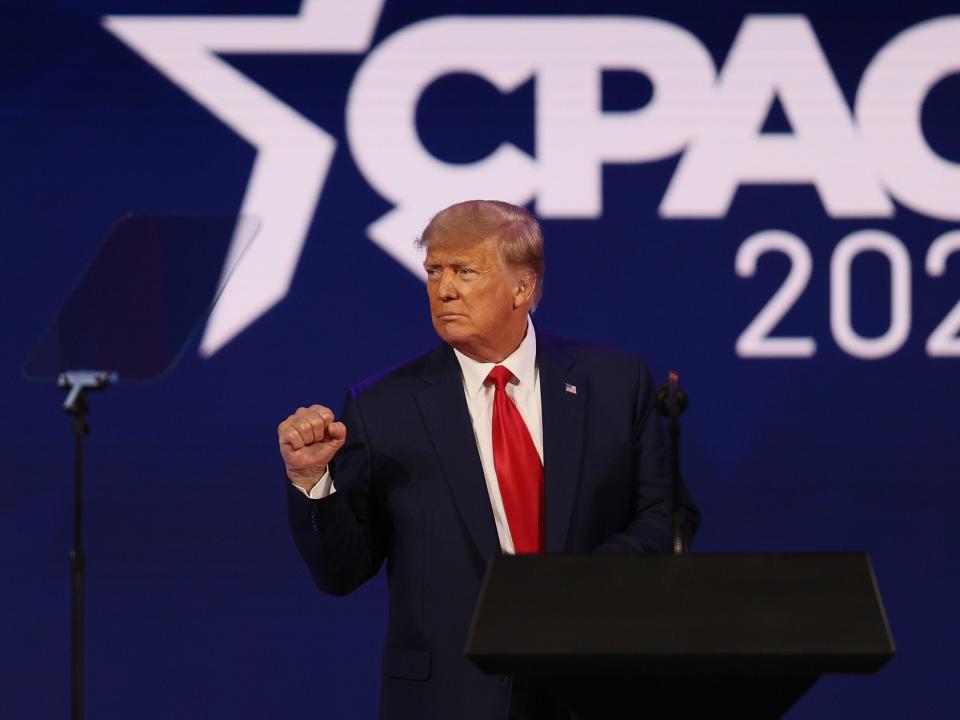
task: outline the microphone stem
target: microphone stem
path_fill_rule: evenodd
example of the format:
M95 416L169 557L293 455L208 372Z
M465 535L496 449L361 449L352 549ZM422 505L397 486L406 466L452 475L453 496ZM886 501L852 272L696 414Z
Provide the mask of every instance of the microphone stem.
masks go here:
M682 530L683 520L683 514L681 503L682 478L680 468L680 427L677 410L677 403L674 401L669 403L670 414L668 428L671 446L671 469L672 473L671 490L671 500L673 527L673 551L675 555L685 554L687 549Z

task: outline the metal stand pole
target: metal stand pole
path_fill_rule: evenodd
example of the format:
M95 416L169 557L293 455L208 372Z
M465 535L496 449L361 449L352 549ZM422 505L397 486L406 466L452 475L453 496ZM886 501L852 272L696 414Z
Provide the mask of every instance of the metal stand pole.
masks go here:
M679 388L679 374L675 371L671 371L666 382L658 390L655 400L659 414L668 418L668 431L671 447L671 500L673 531L673 549L675 555L685 554L688 548L682 531L683 515L681 504L683 485L680 467L680 439L681 431L679 417L687 407L687 395Z
M680 504L680 499L682 484L682 478L680 468L680 455L679 448L681 428L676 415L671 413L668 423L668 433L670 437L672 461L672 479L671 484L674 554L679 555L685 553L687 549L682 530L683 514Z
M90 410L85 393L90 390L100 390L117 381L116 373L97 371L72 371L61 374L58 384L67 389L68 394L64 404L65 411L71 416L74 439L74 541L70 556L72 579L72 720L83 720L83 662L84 576L86 563L83 541L83 441L90 428L86 420Z
M72 426L74 437L74 543L70 555L72 580L72 720L82 720L83 714L83 602L85 559L83 544L83 446L84 436L90 431L85 419L89 409L84 396L80 393L72 411L68 410L72 416Z

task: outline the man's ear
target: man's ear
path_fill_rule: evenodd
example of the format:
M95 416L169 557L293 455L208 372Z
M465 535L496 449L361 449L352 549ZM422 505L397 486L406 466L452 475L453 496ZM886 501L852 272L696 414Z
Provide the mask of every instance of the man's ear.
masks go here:
M536 275L532 270L524 269L518 274L514 289L514 308L529 304L532 299L534 291L536 287L537 279Z

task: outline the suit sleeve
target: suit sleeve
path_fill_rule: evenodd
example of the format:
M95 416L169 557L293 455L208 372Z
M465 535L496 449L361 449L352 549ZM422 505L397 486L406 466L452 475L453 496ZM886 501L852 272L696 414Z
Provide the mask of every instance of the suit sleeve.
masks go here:
M673 523L671 509L671 484L672 474L668 442L655 408L653 384L648 370L642 365L638 384L635 415L632 435L634 482L632 520L622 531L609 537L594 550L597 554L671 552L673 545ZM679 504L683 513L682 531L689 548L699 525L700 514L685 486L681 490Z
M374 478L375 474L363 418L356 393L351 390L345 401L342 419L347 428L347 441L331 463L337 491L320 500L310 499L288 482L287 494L289 521L295 543L316 585L324 592L336 595L345 595L376 574L386 556L386 539L389 535L387 520Z

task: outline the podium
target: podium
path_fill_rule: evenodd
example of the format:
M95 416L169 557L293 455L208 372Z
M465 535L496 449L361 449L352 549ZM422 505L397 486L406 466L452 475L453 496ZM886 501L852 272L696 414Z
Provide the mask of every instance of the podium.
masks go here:
M765 553L741 554L577 556L496 556L488 567L465 648L466 654L483 672L514 675L529 687L531 718L590 720L633 717L700 718L728 714L740 718L779 718L823 674L876 672L894 655L894 645L868 555L864 553Z

